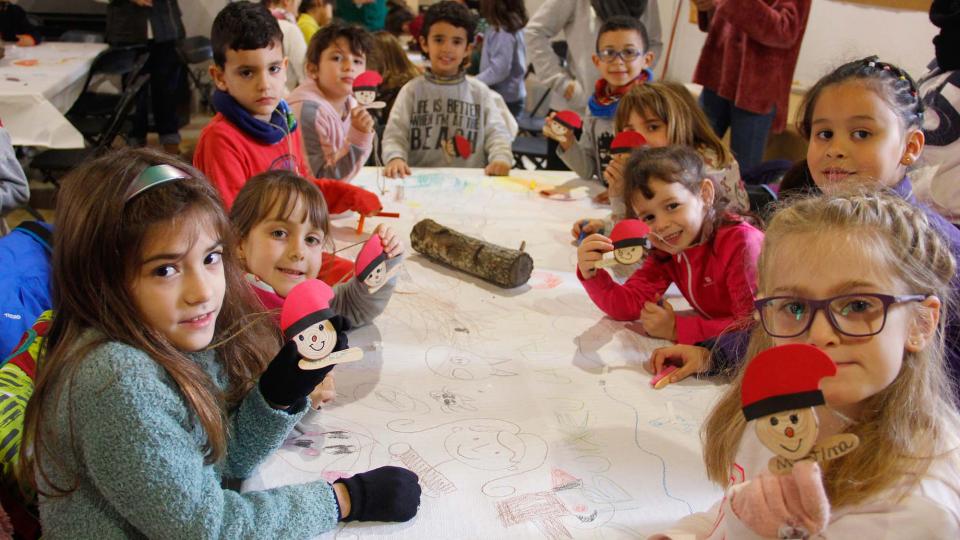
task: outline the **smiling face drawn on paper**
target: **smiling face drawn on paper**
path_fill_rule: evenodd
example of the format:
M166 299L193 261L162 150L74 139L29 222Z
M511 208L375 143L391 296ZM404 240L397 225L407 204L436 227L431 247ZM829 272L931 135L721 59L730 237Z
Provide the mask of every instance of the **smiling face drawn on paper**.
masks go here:
M298 352L303 358L310 360L319 360L324 358L332 352L337 342L337 333L332 323L328 320L323 321L310 326L293 337L293 340L296 344Z
M818 431L818 419L813 407L804 409L793 409L761 417L756 420L755 429L757 436L761 443L776 454L791 460L798 460L807 456L815 445Z
M526 449L526 445L517 434L503 430L496 425L475 424L464 428L454 428L453 432L444 439L444 447L450 456L459 461L474 468L484 470L513 470L522 462Z
M362 105L368 105L372 103L376 100L376 90L362 90L354 93L355 99Z
M643 246L637 245L614 249L614 257L616 261L622 264L633 264L638 262L643 258L644 252Z
M386 281L387 271L385 261L377 265L367 276L363 281L368 287L375 288L379 287Z
M549 123L549 128L552 133L557 139L564 140L566 139L570 129L559 122L555 120L551 120Z

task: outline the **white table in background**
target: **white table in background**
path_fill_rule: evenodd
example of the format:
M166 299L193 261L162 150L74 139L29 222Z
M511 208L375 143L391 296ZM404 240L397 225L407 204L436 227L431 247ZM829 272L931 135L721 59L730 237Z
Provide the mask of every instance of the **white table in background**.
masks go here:
M82 134L74 128L64 116L79 96L93 60L108 45L100 43L45 42L35 47L20 47L5 43L5 56L0 61L0 119L11 135L14 145L60 148L82 148L84 143ZM36 61L35 65L26 65L26 61Z
M344 524L324 538L565 538L637 538L653 532L694 511L704 510L721 495L706 479L700 452L699 427L719 389L711 382L688 380L655 392L640 364L660 342L637 334L633 324L612 321L593 305L573 273L577 255L568 230L576 218L601 216L609 211L592 205L589 200L553 201L538 194L548 184L585 185L567 172L513 171L511 178L486 178L479 169L415 169L415 175L403 181L383 180L388 191L380 197L388 211L400 211L400 219L367 218L363 237L356 234L356 216L334 219L333 234L338 248L356 243L381 222L394 226L408 245L413 224L426 217L466 234L515 249L523 242L536 267L528 284L508 291L431 262L409 249L396 289L385 312L370 325L350 333L350 344L364 348L363 361L336 367L337 401L311 417L243 486L246 491L348 475L393 463L419 472L424 493L418 517L406 524ZM375 170L366 167L357 183L376 191ZM353 259L359 246L341 253Z

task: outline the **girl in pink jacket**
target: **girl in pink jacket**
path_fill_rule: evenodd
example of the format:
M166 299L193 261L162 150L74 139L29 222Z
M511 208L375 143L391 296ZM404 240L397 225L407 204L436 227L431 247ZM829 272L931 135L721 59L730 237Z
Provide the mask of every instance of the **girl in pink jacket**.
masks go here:
M756 287L756 264L764 234L741 217L725 211L725 202L716 196L716 188L706 173L702 159L694 149L675 145L661 148L645 148L635 151L628 164L625 175L625 198L628 216L640 219L649 226L652 249L642 266L621 286L607 272L598 272L597 264L605 253L615 249L610 238L597 233L585 238L578 249L578 276L591 299L610 317L617 320L638 320L649 336L686 344L692 344L717 335L736 322L751 318ZM687 314L676 314L670 304L661 298L671 283L675 282L694 312Z

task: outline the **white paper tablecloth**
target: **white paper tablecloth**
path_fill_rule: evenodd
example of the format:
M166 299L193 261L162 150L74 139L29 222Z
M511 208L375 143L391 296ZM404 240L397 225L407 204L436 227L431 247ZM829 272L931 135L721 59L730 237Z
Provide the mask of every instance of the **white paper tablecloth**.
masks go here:
M705 509L721 495L706 479L701 459L698 429L719 388L710 383L688 380L655 392L640 364L660 342L639 336L630 324L608 320L592 303L573 274L577 255L569 231L576 218L602 216L607 210L592 207L588 199L570 202L548 200L537 193L546 183L564 183L572 174L513 171L511 178L485 178L479 169L419 169L406 181L384 180L389 189L382 197L387 211L400 211L401 219L366 219L364 238L379 221L396 226L409 246L409 231L418 220L429 217L460 232L515 249L523 241L536 266L529 284L507 291L431 262L410 249L395 292L384 314L371 325L350 333L350 344L364 348L364 361L336 367L337 401L309 418L295 435L244 484L246 491L337 477L389 464L406 466L419 473L424 492L418 517L405 524L341 524L335 538L565 538L637 538L692 512ZM357 242L355 216L334 220L334 233L339 247ZM375 189L374 171L368 168L361 175L363 185ZM341 253L354 258L359 247ZM403 185L402 200L397 200L398 185Z
M67 120L63 115L78 98L93 60L107 45L100 43L77 43L46 42L34 47L20 47L5 43L5 56L0 61L0 120L11 134L13 145L38 146L57 148L80 148L84 146L83 137ZM19 65L29 60L36 60L36 65Z

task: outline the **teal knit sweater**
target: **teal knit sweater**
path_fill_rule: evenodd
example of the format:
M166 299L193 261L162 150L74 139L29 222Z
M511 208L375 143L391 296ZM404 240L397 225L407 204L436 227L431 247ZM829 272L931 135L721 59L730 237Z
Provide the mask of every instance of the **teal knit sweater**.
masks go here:
M55 436L44 440L65 468L52 461L48 452L42 455L44 469L59 486L68 486L78 479L78 489L64 497L40 497L40 515L45 539L96 538L100 540L119 538L307 538L335 528L339 511L331 485L321 481L243 494L221 487L223 481L247 478L262 461L277 448L306 410L306 400L289 412L271 408L257 389L251 391L231 416L228 448L224 459L213 465L205 464L203 453L204 433L168 374L143 351L113 341L93 350L81 363L71 384L62 394L54 416L50 407L53 398L44 403L47 420L41 429ZM221 389L228 383L211 351L191 355ZM70 451L69 438L71 416L77 454Z

